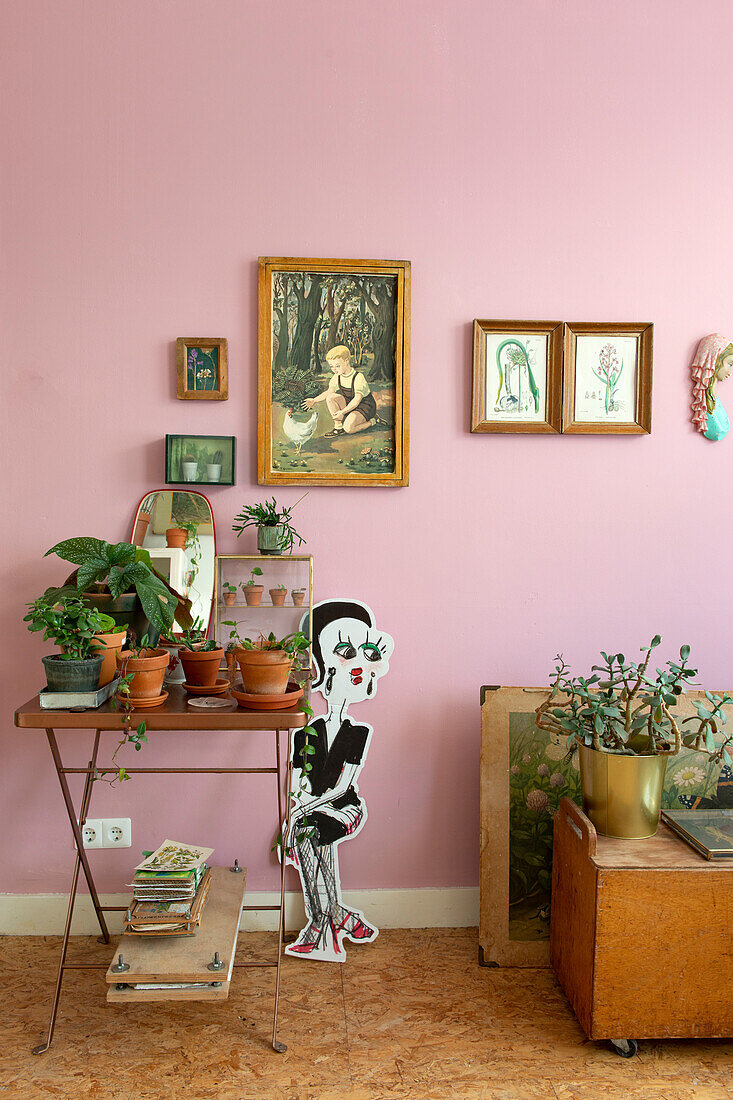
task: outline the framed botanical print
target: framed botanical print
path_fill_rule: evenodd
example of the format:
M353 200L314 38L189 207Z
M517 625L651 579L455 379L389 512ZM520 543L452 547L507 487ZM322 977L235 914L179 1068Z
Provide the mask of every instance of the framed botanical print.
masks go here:
M563 433L603 433L638 434L651 432L653 325L649 323L565 323L564 335Z
M562 321L525 321L475 320L473 343L473 386L471 432L508 433L558 433L561 429L562 354Z
M259 370L258 479L260 484L406 486L409 478L410 263L406 261L259 258Z
M178 338L176 342L177 398L185 400L228 400L228 341L223 338Z

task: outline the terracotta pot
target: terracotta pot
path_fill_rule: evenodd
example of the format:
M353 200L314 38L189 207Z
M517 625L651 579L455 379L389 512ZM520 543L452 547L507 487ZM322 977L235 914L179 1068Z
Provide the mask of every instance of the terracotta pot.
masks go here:
M184 550L188 535L186 530L181 528L173 527L166 530L166 543L169 548L180 548Z
M98 686L101 687L111 682L117 671L116 656L121 650L125 642L127 633L126 629L118 632L96 634L91 645L92 649L102 656L102 662Z
M161 694L164 676L169 662L169 653L163 648L156 649L146 649L143 656L135 657L131 656L131 651L123 650L116 655L117 667L123 675L132 674L132 680L130 684L130 700L158 698Z
M183 646L177 652L185 673L185 682L191 686L210 687L214 686L218 677L222 657L224 653L223 647L208 651L190 650Z
M250 650L238 647L234 652L241 672L245 692L253 694L279 695L286 691L293 660L282 650Z
M304 603L305 593L304 591L293 590L291 594L293 601L293 605L297 607L302 607Z
M133 544L142 547L144 540L151 518L150 514L146 513L141 513L138 518L133 539Z
M237 661L234 651L224 653L227 667L227 673L229 680L233 683L236 677L237 671Z
M223 595L223 601L225 606L231 607L235 605L236 593L224 592Z
M275 588L269 590L271 597L273 606L280 607L284 606L287 590Z
M264 585L244 585L243 589L245 596L246 604L249 606L259 606L264 589Z

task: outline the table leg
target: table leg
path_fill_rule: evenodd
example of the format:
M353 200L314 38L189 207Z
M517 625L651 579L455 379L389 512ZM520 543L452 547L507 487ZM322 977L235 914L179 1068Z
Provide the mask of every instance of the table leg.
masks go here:
M283 820L282 789L282 773L280 743L280 729L275 730L278 803L278 819L281 832L280 897L275 999L272 1042L273 1049L279 1053L284 1053L288 1048L277 1039L277 1034L281 965L283 949L285 910L285 876L286 866L285 843L289 833L291 810L291 800L290 796L292 772L290 745L290 731L286 731L287 737L287 762L285 770L286 779L285 790L285 820Z
M52 1042L57 1014L73 915L80 867L86 860L79 825L85 821L90 801L101 731L96 731L92 757L88 766L80 807L79 823L76 819L64 775L59 770L61 763L53 730L46 730L49 740L59 776L77 844L77 850L72 878L69 901L54 995L46 1040L33 1049L32 1054L41 1054L48 1050ZM102 929L107 938L105 942L110 942L103 915L98 908L98 899L95 899L95 906ZM86 876L92 890L93 886L90 871Z

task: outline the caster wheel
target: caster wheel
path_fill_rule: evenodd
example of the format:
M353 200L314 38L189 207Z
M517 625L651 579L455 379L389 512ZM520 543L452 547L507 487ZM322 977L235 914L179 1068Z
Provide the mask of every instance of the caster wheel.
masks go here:
M615 1052L620 1056L626 1058L630 1058L637 1054L638 1047L638 1042L632 1039L619 1039L617 1040L610 1040L612 1046Z
M285 1053L287 1050L287 1045L275 1040L272 1045L275 1052L280 1053Z

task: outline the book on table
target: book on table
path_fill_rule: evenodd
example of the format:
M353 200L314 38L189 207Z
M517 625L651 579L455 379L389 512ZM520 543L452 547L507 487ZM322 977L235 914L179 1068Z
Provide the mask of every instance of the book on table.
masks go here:
M733 858L733 809L675 809L663 810L661 816L663 821L678 835L708 860L721 860Z

